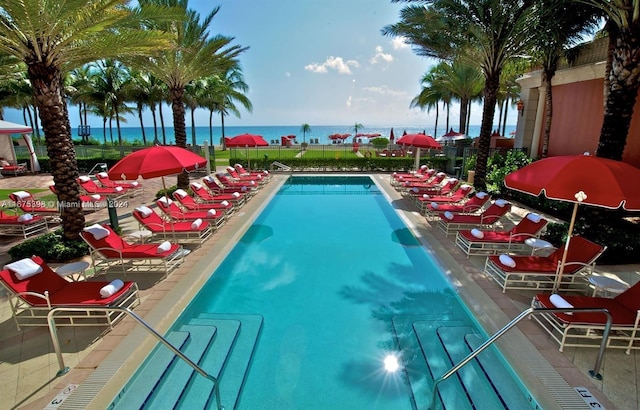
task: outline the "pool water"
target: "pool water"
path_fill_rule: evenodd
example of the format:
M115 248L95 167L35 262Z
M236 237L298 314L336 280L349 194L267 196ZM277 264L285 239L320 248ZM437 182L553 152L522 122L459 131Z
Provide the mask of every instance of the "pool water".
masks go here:
M245 360L221 359L230 348L203 347L199 364L205 369L224 367L221 377L222 402L226 409L401 409L425 408L430 404L432 382L485 338L434 260L414 236L370 177L314 177L292 176L270 202L192 302L172 329L199 334L199 325L211 324L211 340L224 340L225 326L234 328L235 340L251 334L242 349ZM490 349L484 359L441 385L438 399L446 402L448 408L531 408L525 394L498 353ZM177 407L190 409L212 404L209 381L194 381L192 377L187 386L180 389ZM148 408L172 407L156 397L166 397L161 382L149 398L142 400ZM396 372L385 371L385 358L391 355L399 359L400 367ZM127 408L131 402L123 395L116 407ZM168 372L164 384L172 385L178 377ZM133 383L126 392L140 396L140 390ZM236 387L224 386L226 379L236 379ZM234 368L243 366L247 369L236 374ZM150 359L159 367L162 359Z

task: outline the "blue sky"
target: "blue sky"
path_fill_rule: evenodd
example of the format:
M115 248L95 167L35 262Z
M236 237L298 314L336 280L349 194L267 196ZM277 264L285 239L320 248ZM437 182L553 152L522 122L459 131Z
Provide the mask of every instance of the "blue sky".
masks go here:
M409 102L420 92L420 79L435 61L416 56L408 46L398 39L382 36L381 27L397 22L403 5L386 0L235 0L190 0L190 6L204 16L210 12L212 5L220 5L220 10L212 22L210 32L235 37L234 44L250 47L240 58L246 82L249 86L248 96L253 104L253 113L242 110L240 119L230 115L225 121L225 125L298 125L304 123L315 125L338 125L360 123L366 127L404 125L427 127L435 123L435 110L429 113L409 108ZM196 110L196 126L208 125L208 113L204 110ZM472 108L471 125L479 125L481 121L481 106ZM7 121L22 122L22 113L6 111ZM451 126L458 125L459 107L454 105L451 110ZM127 126L139 126L136 116L128 116ZM74 108L70 108L72 126L78 126ZM101 127L101 118L92 118L89 125ZM516 113L513 108L508 123L516 124ZM165 118L171 118L170 107L164 106ZM149 112L145 116L146 124L151 125ZM444 117L441 112L439 125L444 127Z

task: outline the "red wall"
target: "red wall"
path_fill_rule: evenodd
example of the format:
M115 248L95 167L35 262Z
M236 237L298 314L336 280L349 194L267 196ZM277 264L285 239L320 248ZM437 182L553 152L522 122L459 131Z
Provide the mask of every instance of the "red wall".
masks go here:
M603 79L586 81L552 86L554 112L553 115L549 146L549 156L579 154L587 151L594 155L597 149L603 118ZM622 160L635 166L640 167L640 116L635 114L640 111L640 97L636 102L634 113Z

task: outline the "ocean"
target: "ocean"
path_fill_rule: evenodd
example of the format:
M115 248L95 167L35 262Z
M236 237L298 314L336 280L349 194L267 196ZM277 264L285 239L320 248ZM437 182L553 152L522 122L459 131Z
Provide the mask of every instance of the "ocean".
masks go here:
M336 133L343 134L352 134L345 142L352 142L354 133L353 125L331 126L311 126L311 131L304 136L301 130L301 125L291 125L289 126L225 126L225 136L230 137L246 133L261 135L269 144L277 140L279 144L281 136L296 135L296 143L308 142L312 139L321 144L327 144L332 143L328 136ZM357 133L379 133L383 137L389 138L392 129L397 140L405 132L410 134L425 132L433 137L434 131L434 125L425 127L407 126L375 126L359 128ZM123 140L130 142L142 141L141 127L122 127L121 131ZM206 141L211 145L209 127L195 127L196 133L196 145L202 145ZM161 128L158 126L158 139L160 143L175 144L175 139L172 127L165 127L165 142L163 138ZM103 129L99 127L90 127L90 137L100 142L104 142ZM214 126L212 140L215 145L219 145L222 134L220 126ZM145 127L146 138L148 143L153 143L155 136L153 127ZM117 131L114 126L111 136L107 127L106 134L106 141L118 141ZM480 130L480 125L469 126L469 137L478 137ZM516 125L506 125L505 133L508 137L511 132L515 131ZM445 134L448 130L443 127L438 127L435 137ZM192 145L191 127L187 127L187 143ZM74 129L74 139L78 138L78 130Z

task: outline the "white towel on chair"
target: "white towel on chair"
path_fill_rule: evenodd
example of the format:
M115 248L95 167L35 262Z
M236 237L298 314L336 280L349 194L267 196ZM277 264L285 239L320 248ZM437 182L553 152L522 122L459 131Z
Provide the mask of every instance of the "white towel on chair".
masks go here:
M16 191L18 192L13 192L13 195L22 200L23 199L27 199L31 197L31 194L25 191Z
M430 206L431 204L431 206L434 210L439 208L439 204L436 202L431 202Z
M475 194L476 197L480 199L484 199L488 194L484 192L479 192Z
M181 189L177 189L177 190L173 192L182 198L184 198L188 195L187 192Z
M199 229L203 221L200 217L192 222L191 227L194 231L195 230Z
M29 258L26 258L21 260L11 263L4 265L3 269L13 271L15 275L18 280L23 280L42 272L42 267Z
M213 217L217 214L216 210L214 209L210 209L209 211L208 209L207 215Z
M229 202L225 200L220 203L220 204L225 207L228 207L229 206Z
M93 235L93 237L97 240L103 239L109 235L109 230L103 227L103 226L99 224L95 224L86 227L82 230Z
M232 195L234 198L238 198L242 195L238 192L233 192Z
M169 241L165 241L158 245L157 249L157 253L160 254L169 251L171 248L171 244Z
M108 174L105 172L101 172L96 175L102 178L108 178Z
M141 206L134 209L139 212L143 218L145 218L149 216L153 213L153 210L150 208L146 206Z
M451 211L447 211L445 212L444 213L444 217L449 220L452 220L454 217L453 213L449 212Z
M90 196L92 199L97 201L101 199L101 196L97 194L94 194Z
M505 266L513 268L516 266L516 263L509 255L505 254L501 254L499 257L499 262Z
M170 199L164 196L163 196L158 199L158 201L159 201L166 205L169 205L174 202Z
M535 223L539 223L541 220L541 216L535 213L530 213L525 217L528 219L532 222Z
M107 285L101 288L100 293L101 297L103 298L107 298L113 295L119 291L124 285L123 281L119 279L115 279Z
M86 176L81 176L78 178L80 181L81 182L89 182L91 180L90 177Z
M194 183L191 183L191 186L197 190L199 190L203 188L204 187L200 184L196 182L192 182Z
M27 222L33 219L33 215L29 213L26 213L21 215L17 218L18 223L19 222Z
M494 202L496 206L503 207L509 202L503 199L499 199Z
M574 306L567 301L560 295L556 294L552 294L551 296L550 294L549 301L557 308L574 308ZM573 314L571 312L562 312L569 315Z
M123 188L120 186L116 186L114 189L115 192L119 192L123 191Z
M470 230L471 234L471 235L479 239L481 239L484 237L484 233L482 231L475 228L474 228Z

